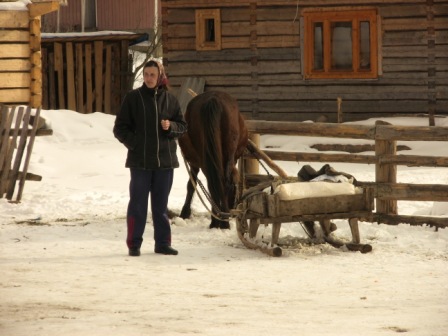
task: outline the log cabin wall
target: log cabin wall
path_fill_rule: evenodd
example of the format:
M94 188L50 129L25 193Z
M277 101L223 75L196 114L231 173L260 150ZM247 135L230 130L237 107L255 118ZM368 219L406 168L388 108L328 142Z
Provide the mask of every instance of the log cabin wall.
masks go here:
M42 103L42 74L41 51L41 17L46 14L58 9L60 4L56 1L46 1L38 3L30 3L26 5L22 2L12 2L9 4L5 2L0 2L0 104L11 105L28 105L35 108L40 107Z
M286 1L214 1L212 5L207 1L162 0L162 18L164 61L171 85L177 90L187 77L202 77L206 80L205 90L223 90L233 95L238 99L241 110L248 119L289 121L324 120L331 122L338 121L338 97L340 101L339 109L343 116L343 121L361 120L372 117L429 114L448 114L448 0L430 0L408 1L401 0L379 1L294 0ZM321 79L306 79L304 72L304 31L303 14L310 9L325 10L329 8L346 10L372 8L377 12L377 77L372 79L349 79L343 78ZM195 12L199 9L220 9L221 49L197 51L196 46L196 23Z

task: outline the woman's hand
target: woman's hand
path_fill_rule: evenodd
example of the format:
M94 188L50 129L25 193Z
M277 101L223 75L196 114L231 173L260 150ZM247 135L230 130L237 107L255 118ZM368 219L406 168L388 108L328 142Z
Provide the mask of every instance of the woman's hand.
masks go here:
M170 120L161 120L161 126L163 130L168 130L170 127Z

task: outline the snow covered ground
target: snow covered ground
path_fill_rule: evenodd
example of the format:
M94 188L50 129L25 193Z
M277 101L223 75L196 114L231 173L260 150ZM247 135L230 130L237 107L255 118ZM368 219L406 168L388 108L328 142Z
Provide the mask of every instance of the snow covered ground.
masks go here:
M208 230L209 216L196 197L193 206L194 217L184 221L178 218L173 220L173 246L179 250L179 256L163 256L153 254L152 225L149 217L141 257L128 257L124 239L126 234L125 215L128 198L129 171L124 168L125 148L112 136L113 116L98 113L83 115L70 111L41 111L54 131L53 136L36 138L29 172L43 176L42 182L26 182L22 202L16 205L0 198L0 334L5 336L96 335L246 335L344 335L382 336L400 334L426 336L448 336L448 230L406 225L391 226L360 222L361 240L372 245L374 250L368 254L342 251L326 245L312 245L285 252L281 258L268 257L260 252L246 249L238 239L233 220L231 231ZM398 182L448 184L448 169L399 167ZM399 202L399 214L410 214L448 216L448 203L420 202ZM310 151L309 145L316 142L314 138L262 136L261 146L276 146L281 150ZM172 210L179 212L183 203L187 178L185 167L175 169L175 181L169 204ZM409 154L448 156L446 143L411 142ZM374 181L374 166L347 164L332 164L336 169L349 172L362 181ZM305 233L297 223L283 225L281 235L305 239ZM426 119L409 118L387 120L395 124L426 125ZM307 162L278 162L292 176ZM350 231L346 222L336 220L338 236L349 239ZM437 119L438 125L448 126L448 119ZM260 228L260 234L270 235L270 228ZM318 170L321 164L309 163Z

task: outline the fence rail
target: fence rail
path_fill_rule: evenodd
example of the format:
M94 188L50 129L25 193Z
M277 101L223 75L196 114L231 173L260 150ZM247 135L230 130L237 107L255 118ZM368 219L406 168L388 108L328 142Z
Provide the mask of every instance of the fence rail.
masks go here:
M448 142L448 127L426 127L396 126L380 121L373 126L320 123L313 124L303 123L248 120L246 124L252 137L261 134L269 134L322 137L361 139L374 140L375 155L313 153L270 151L264 151L272 160L289 161L328 162L339 162L363 164L375 164L375 182L366 182L358 181L360 185L373 187L376 200L376 211L373 215L372 221L393 225L404 223L415 225L427 224L438 227L448 227L448 217L414 216L398 215L397 200L424 201L435 201L448 202L448 185L432 184L415 184L397 183L397 165L437 167L448 167L448 157L443 157L408 155L397 155L397 140L408 141L441 141ZM249 179L257 179L249 173L245 176Z

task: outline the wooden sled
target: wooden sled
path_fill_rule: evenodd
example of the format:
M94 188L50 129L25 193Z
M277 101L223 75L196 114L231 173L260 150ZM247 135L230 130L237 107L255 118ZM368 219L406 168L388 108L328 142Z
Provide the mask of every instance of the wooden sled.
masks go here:
M277 245L279 238L282 223L300 222L308 224L319 220L323 233L325 241L336 248L345 247L349 250L365 253L372 251L372 247L367 244L361 244L358 224L358 220L369 220L372 215L374 201L373 188L362 188L362 193L351 195L342 195L323 197L305 198L294 200L281 200L277 194L271 195L263 191L253 192L243 198L235 211L236 225L239 238L246 247L260 250L269 255L278 257L282 255L282 248ZM332 219L347 219L352 233L352 242L345 242L334 237L331 233L334 229L331 222ZM260 224L272 225L271 241L267 244L258 244L254 242ZM308 225L307 232L312 231ZM314 182L301 182L305 183L316 183Z
M351 251L359 251L366 254L372 250L372 245L361 243L358 224L358 220L371 221L374 207L374 189L365 187L356 187L356 193L321 197L308 197L284 200L280 195L264 192L266 188L274 189L276 185L284 183L292 183L297 182L297 178L290 177L251 142L249 142L249 149L255 157L262 160L280 175L278 179L271 177L267 180L261 180L255 185L244 190L244 187L250 184L247 180L248 176L244 176L243 160L240 160L240 189L245 191L240 194L237 208L231 211L236 220L236 226L239 238L246 247L259 250L272 256L278 257L282 255L282 248L278 244L282 223L302 223L306 232L312 236L314 232L313 227L315 222L319 222L322 229L325 242L337 248L344 247ZM347 219L352 235L352 242L346 242L336 238L332 232L336 229L331 219ZM255 241L260 224L267 225L272 225L271 241L267 243L259 243ZM308 188L313 188L315 182L299 182L298 188L302 187L301 183L305 183Z

